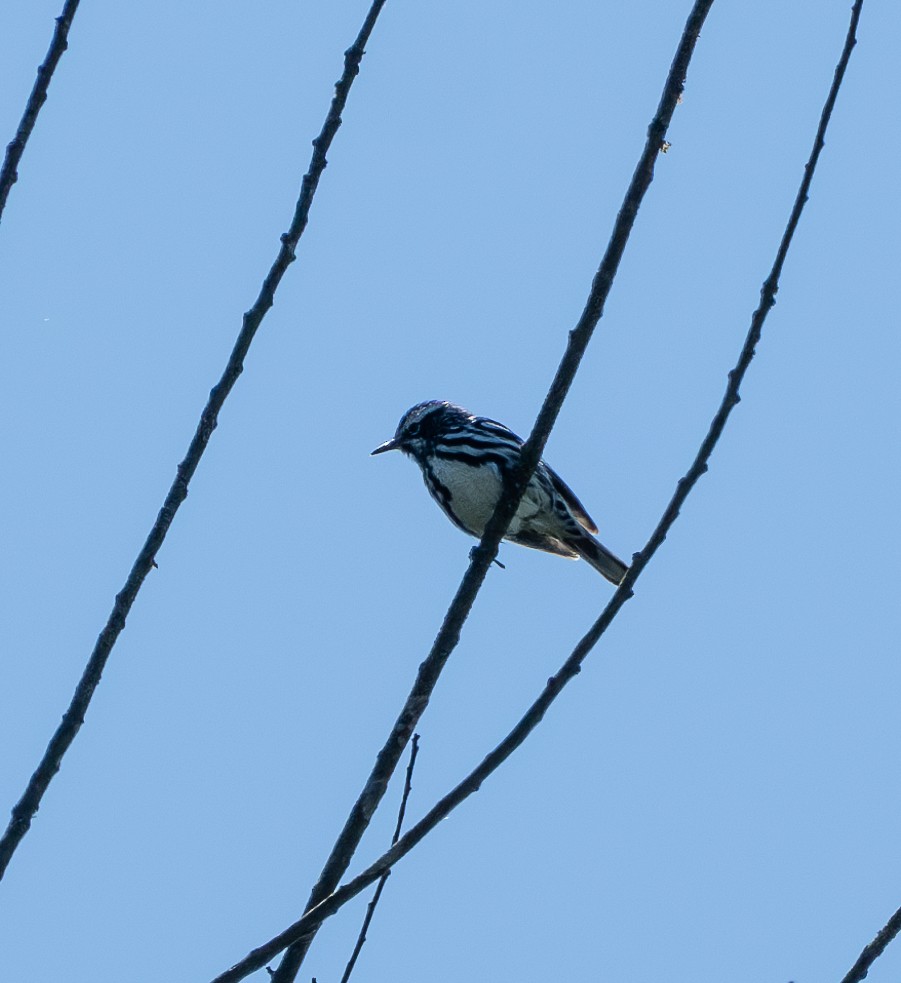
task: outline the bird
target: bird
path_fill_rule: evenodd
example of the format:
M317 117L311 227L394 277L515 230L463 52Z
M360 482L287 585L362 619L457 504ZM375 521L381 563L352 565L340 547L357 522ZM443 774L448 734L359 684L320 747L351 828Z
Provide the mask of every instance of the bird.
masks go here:
M523 440L501 423L476 415L453 403L438 399L418 403L403 414L393 437L372 450L372 456L398 449L419 464L427 490L451 521L467 534L480 539L501 495L504 477L519 462ZM581 557L613 584L621 584L629 567L593 536L598 528L574 493L543 459L537 465L504 538L520 545L573 559Z

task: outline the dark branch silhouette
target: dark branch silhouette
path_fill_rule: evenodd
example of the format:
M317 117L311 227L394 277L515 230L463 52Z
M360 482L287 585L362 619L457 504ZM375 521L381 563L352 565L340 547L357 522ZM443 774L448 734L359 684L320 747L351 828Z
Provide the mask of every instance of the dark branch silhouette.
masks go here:
M99 637L70 703L22 797L12 810L11 820L0 842L0 879L19 844L27 832L44 794L80 728L111 651L125 625L126 618L164 540L177 510L187 496L188 486L218 422L218 414L243 369L243 362L262 319L273 304L275 292L288 267L295 260L295 249L308 221L309 210L322 173L327 163L326 154L339 127L350 88L359 70L365 47L385 0L375 0L355 42L345 53L345 67L320 134L313 142L314 150L309 168L303 179L290 230L281 236L281 247L252 308L244 315L242 327L221 378L211 391L185 458L178 466L176 476L163 505L122 589L116 596L113 609Z
M865 979L871 966L898 934L901 929L901 907L891 917L884 927L878 932L876 936L864 949L848 973L842 978L842 983L858 983Z
M470 564L450 606L430 652L420 666L415 683L361 793L351 811L307 903L307 910L314 908L335 891L383 795L412 732L425 709L446 662L458 642L463 625L540 456L603 309L642 200L650 184L671 118L679 101L696 40L713 0L697 0L692 8L667 77L658 109L649 127L646 142L616 220L611 238L593 282L582 316L570 334L567 347L529 439L524 446L519 467L508 478L503 495L479 545L473 550ZM272 977L273 983L292 983L316 931L315 924L309 932L298 934ZM264 964L284 946L259 950L241 964L241 975L231 975L238 967L220 976L219 981L241 979L245 963L251 972Z
M519 747L540 722L565 685L580 672L580 666L623 605L632 595L632 586L664 540L693 487L708 468L708 462L734 407L738 404L740 386L753 357L769 310L773 307L784 262L805 203L824 141L824 137L855 41L862 0L856 1L844 47L818 126L812 150L772 268L761 289L761 297L735 367L729 372L726 391L689 471L678 481L676 490L642 552L635 554L632 568L604 610L513 730L464 780L445 796L387 852L361 873L303 915L298 921L217 978L213 983L236 983L263 965L279 951L301 939L307 945L321 922L383 875L440 823L452 810L480 788L482 783ZM901 927L901 912L897 913L881 935L891 927L892 937ZM862 976L848 976L842 983L853 983L867 974L865 968ZM888 938L871 958L876 958L888 942ZM488 539L487 531L480 548L485 549Z
M51 43L44 61L38 68L36 79L14 138L7 146L4 160L0 172L0 221L11 189L18 178L17 169L41 108L46 100L50 81L63 53L67 50L69 30L80 0L66 0L61 14L56 20L56 25Z
M386 870L379 880L372 899L367 906L367 910L356 944L342 976L341 983L348 983L352 972L366 939L368 929L391 870ZM414 734L411 744L411 753L405 779L405 783L395 829L391 842L393 846L398 842L406 810L408 800L412 787L412 776L418 752L419 742L419 734Z

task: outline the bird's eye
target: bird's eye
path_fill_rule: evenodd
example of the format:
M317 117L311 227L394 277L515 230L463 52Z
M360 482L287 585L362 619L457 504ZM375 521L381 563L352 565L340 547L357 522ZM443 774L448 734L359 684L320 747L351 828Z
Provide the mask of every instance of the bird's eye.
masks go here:
M421 424L418 422L411 424L407 429L405 434L409 437L414 437L420 434L421 428Z

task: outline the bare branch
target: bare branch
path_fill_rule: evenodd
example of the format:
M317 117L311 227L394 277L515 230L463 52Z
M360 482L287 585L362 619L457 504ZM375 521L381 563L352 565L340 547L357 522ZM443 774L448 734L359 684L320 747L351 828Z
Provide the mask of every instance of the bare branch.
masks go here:
M862 0L856 0L846 40L820 120L812 150L772 268L762 287L760 304L752 315L751 324L736 365L728 375L726 391L691 468L677 484L676 491L643 550L635 555L632 568L604 610L514 729L480 764L372 865L310 910L294 924L215 979L214 983L236 983L263 965L279 950L291 944L307 944L323 921L390 869L461 803L480 788L482 783L526 740L567 683L580 672L580 666L632 592L632 586L664 540L692 488L707 470L708 462L734 406L739 402L739 387L750 364L768 312L774 305L782 267L807 198L832 111L855 41ZM901 929L901 911L890 922L893 933ZM851 983L864 977L848 977L842 983ZM486 549L487 532L480 548Z
M366 915L353 951L340 983L348 983L350 977L363 945L366 940L366 935L390 872L388 869L380 878L372 899L368 905ZM411 745L411 752L397 821L391 844L395 845L399 839L408 800L412 787L412 777L419 746L419 734L414 734Z
M57 65L68 46L68 33L80 0L66 0L61 14L56 20L56 25L51 43L44 61L38 68L36 79L14 138L7 146L4 160L0 172L0 221L11 188L18 178L17 169L27 142L33 130L40 110L46 100L50 82Z
M842 979L842 983L859 983L866 978L869 970L874 962L901 931L901 908L899 908L871 942L867 944L850 970Z
M400 757L428 702L447 660L459 640L460 632L539 458L604 307L639 208L652 179L655 163L664 143L666 132L683 90L687 70L700 30L714 0L696 0L685 26L673 63L670 68L656 114L649 127L646 142L616 220L611 238L593 282L584 311L575 329L570 332L568 345L531 434L523 448L520 465L509 477L499 503L454 597L428 656L421 664L412 689L362 791L354 805L307 903L307 910L315 908L336 889L383 795ZM315 927L291 946L273 976L273 983L292 983L315 933ZM280 948L258 950L218 979L236 980L266 963Z
M13 854L30 827L45 792L80 728L111 651L125 625L126 618L165 538L177 510L187 496L188 486L218 422L218 414L243 369L243 362L258 328L274 300L275 292L288 267L295 260L295 249L308 221L309 210L322 173L327 163L326 154L339 127L350 88L359 70L365 47L385 0L374 1L356 41L345 53L345 65L320 134L313 142L314 149L309 168L303 179L291 226L281 237L281 247L252 308L244 315L242 327L221 378L211 391L185 458L178 466L175 480L122 589L116 596L112 612L96 643L70 704L48 746L22 797L13 809L10 822L0 842L0 879Z

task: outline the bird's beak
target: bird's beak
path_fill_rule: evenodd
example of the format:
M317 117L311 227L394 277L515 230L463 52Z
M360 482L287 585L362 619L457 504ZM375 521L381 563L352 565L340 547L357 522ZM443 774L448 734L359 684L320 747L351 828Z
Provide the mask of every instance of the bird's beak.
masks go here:
M395 437L377 446L371 453L371 455L375 455L396 449L398 449L398 442Z

